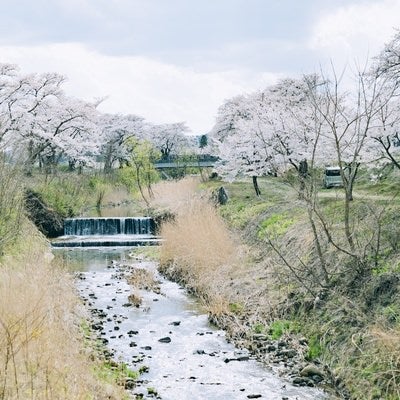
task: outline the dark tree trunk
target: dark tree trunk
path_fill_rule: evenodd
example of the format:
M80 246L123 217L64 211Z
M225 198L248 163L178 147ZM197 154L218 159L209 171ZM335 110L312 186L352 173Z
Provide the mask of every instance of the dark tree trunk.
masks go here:
M299 180L300 182L299 193L299 197L300 199L304 198L304 194L305 186L306 179L308 175L308 164L306 159L305 159L301 161L300 161L298 169Z
M253 176L252 179L253 184L256 195L256 196L260 196L261 195L261 191L260 191L257 179L257 176Z

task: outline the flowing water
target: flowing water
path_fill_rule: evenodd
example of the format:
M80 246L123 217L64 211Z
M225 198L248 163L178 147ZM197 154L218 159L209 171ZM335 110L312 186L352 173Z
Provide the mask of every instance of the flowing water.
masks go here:
M316 389L296 387L274 375L265 367L253 359L246 351L237 349L225 339L225 333L209 325L207 318L200 305L181 287L157 274L156 263L130 259L128 250L121 248L66 248L54 250L68 260L75 271L79 271L77 285L80 294L94 317L93 326L113 354L115 359L127 363L130 368L137 370L141 367L147 367L148 371L141 375L141 380L134 392L133 398L152 398L156 397L167 400L197 400L204 399L227 400L255 398L280 400L323 399L324 395ZM142 290L138 291L144 302L138 307L132 307L127 298L133 292L126 280L129 269L136 267L144 268L153 271L160 283L160 293ZM154 388L158 394L150 396L148 388Z
M155 226L154 221L148 217L107 217L97 218L87 217L85 218L69 218L64 221L64 235L58 238L52 242L53 247L105 247L151 245L157 244L161 241L154 236Z

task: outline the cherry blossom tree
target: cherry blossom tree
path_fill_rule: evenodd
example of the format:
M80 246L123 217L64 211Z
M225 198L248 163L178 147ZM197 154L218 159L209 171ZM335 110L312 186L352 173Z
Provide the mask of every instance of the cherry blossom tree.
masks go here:
M25 95L29 81L28 77L21 77L17 66L10 64L0 64L0 149L4 150L13 144L16 136L21 125L21 119L25 117L24 107Z
M400 169L400 104L399 98L397 96L382 106L377 115L374 128L372 129L371 138L379 144L378 149L375 145L373 149L376 153L378 150L377 158L378 160L387 162L399 169Z
M162 159L168 159L172 156L176 156L185 152L189 146L190 141L186 134L190 131L189 130L184 122L177 123L156 125L151 125L148 130L147 137L160 152Z
M254 189L257 196L261 195L261 192L256 178L266 173L266 165L263 160L259 145L256 141L256 136L252 135L254 127L252 116L250 109L251 103L251 99L245 96L239 96L228 100L219 108L216 122L210 134L215 144L220 161L216 164L215 168L217 172L229 180L233 180L240 176L251 176L253 181Z
M375 57L374 63L372 67L372 73L377 77L383 77L386 79L390 79L395 86L400 87L400 31L398 31L390 42L385 45L383 49L377 57Z
M129 138L144 139L147 134L148 127L143 118L135 115L101 114L97 122L102 133L103 143L101 147L101 153L104 160L104 170L109 173L117 161L120 167L127 163L130 157L130 149L127 145Z
M247 98L243 94L227 100L219 107L216 119L216 122L209 135L214 139L222 143L227 136L231 136L235 134L237 129L237 123L244 120L249 117L246 110L247 106Z
M4 126L2 137L7 134L8 135L7 146L11 145L15 148L19 147L27 150L29 155L28 165L38 155L34 149L36 140L40 135L40 131L44 132L43 125L47 124L53 105L57 98L62 93L60 87L65 78L57 74L34 74L23 76L19 75L15 69L13 75L8 74L7 85L3 86L7 95L1 99L3 121L6 114L7 122Z
M94 155L98 153L99 139L96 121L97 113L95 105L66 96L60 87L64 80L61 76L54 74L40 76L34 76L24 97L25 105L29 107L21 121L23 126L19 128L19 144L25 147L28 153L27 172L31 171L32 166L38 161L40 166L44 167L50 173L62 158L67 160L71 168L86 165L92 161Z
M309 76L300 80L286 79L262 91L228 100L219 110L217 122L212 131L214 138L219 146L219 155L222 162L218 165L219 171L231 177L246 173L248 175L252 173L255 190L258 194L257 176L281 173L293 167L298 171L303 180L307 173L307 160L311 158L316 159L316 145L321 139L322 124L320 120L316 123L315 114L315 109L307 96ZM231 154L240 149L240 154L233 158ZM315 80L316 76L311 77Z
M23 161L27 174L31 173L34 166L38 165L50 173L60 161L68 161L70 168L95 165L95 158L102 155L106 170L110 170L118 161L120 167L129 162L132 150L129 145L129 138L151 141L165 157L178 154L191 146L186 134L188 129L184 123L156 125L145 122L142 117L134 115L122 115L102 114L96 109L101 100L96 100L92 103L69 97L64 93L63 86L66 77L55 73L21 75L17 66L10 64L0 64L0 150L18 155L19 160Z
M399 99L400 91L400 32L397 32L391 41L389 42L375 59L370 71L370 80L380 82L381 86L385 88L385 93L379 100L381 106L375 122L375 128L372 132L372 138L379 144L380 154L383 159L389 162L400 170L399 152L400 148L399 126L400 120L400 103Z
M18 151L19 156L26 154L26 161L25 165L27 172L31 172L33 164L38 161L43 166L55 165L60 158L64 156L75 162L82 162L92 149L94 135L92 134L96 127L94 121L95 109L93 105L68 97L63 93L62 86L65 80L63 76L53 73L41 74L21 75L15 66L3 64L0 69L0 136L3 149L12 146L14 152Z
M48 139L49 144L40 155L40 161L45 165L56 165L61 157L65 158L68 161L70 170L74 170L76 167L89 166L93 166L95 158L99 153L102 142L101 133L97 124L98 113L94 104L68 97L62 96L55 105L52 113L53 117L48 119L48 125L42 139L43 145Z

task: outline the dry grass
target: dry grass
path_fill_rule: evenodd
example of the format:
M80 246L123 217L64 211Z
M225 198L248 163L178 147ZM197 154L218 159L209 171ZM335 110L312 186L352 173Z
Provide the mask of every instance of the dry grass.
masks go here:
M250 261L256 254L255 250L245 245L231 232L215 207L207 201L207 196L198 192L199 181L192 179L176 182L169 182L163 185L163 190L157 191L158 196L166 195L157 199L158 203L175 209L175 220L162 226L161 234L164 240L160 253L160 261L161 269L172 277L185 282L188 287L194 290L201 299L213 320L219 321L229 314L245 313L251 309L256 320L259 314L268 313L271 308L269 294L268 283L265 278L266 272L265 265Z
M82 334L77 323L81 317L78 313L79 305L75 294L73 282L66 273L51 265L49 253L45 253L47 247L45 242L27 222L24 227L26 236L18 251L18 255L6 257L0 266L0 400L21 399L61 399L65 400L74 399L120 399L124 396L119 390L99 382L93 372L93 362L89 361L89 351L83 347Z
M400 329L382 329L382 327L375 326L370 331L366 341L367 349L365 362L363 371L369 382L364 382L364 388L368 387L368 383L373 382L375 386L380 388L380 395L386 399L400 399Z
M180 209L190 203L192 198L195 196L197 187L199 183L199 179L194 177L190 177L177 181L161 181L153 186L154 198L151 205L156 208L161 209L167 209L174 213L179 212Z
M136 289L140 290L141 289L143 290L152 291L156 293L160 293L160 287L159 283L155 278L153 272L148 270L144 268L140 268L134 267L131 271L127 278L127 282Z
M113 189L109 188L104 189L104 194L102 198L102 204L118 204L125 201L132 201L132 196L125 187L114 187L112 188Z
M23 193L20 176L18 169L10 166L5 163L0 153L0 256L13 243L20 230L20 223L23 213Z
M219 267L233 263L236 255L234 243L224 223L211 205L201 200L193 200L190 204L180 208L178 215L173 223L165 224L161 231L161 235L165 240L161 250L161 257L162 263L173 261L188 273L198 279L209 280L217 272Z
M239 249L225 223L219 215L214 206L196 192L198 181L194 179L186 179L178 182L168 182L156 188L156 201L175 213L175 221L162 225L161 234L164 240L161 250L160 259L161 268L170 275L183 281L201 297L211 315L220 315L229 312L229 305L232 295L232 291L227 289L231 282L231 278L240 268L241 255Z

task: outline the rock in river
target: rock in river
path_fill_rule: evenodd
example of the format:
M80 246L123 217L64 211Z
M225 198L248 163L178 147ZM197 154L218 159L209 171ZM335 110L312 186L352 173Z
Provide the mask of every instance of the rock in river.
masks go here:
M169 343L171 342L171 338L169 337L164 337L158 340L158 341L162 343Z

